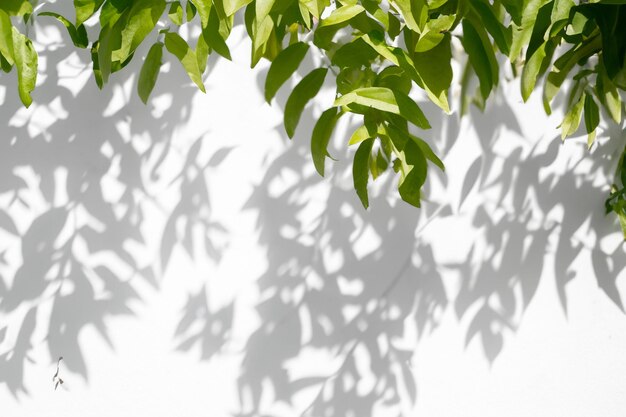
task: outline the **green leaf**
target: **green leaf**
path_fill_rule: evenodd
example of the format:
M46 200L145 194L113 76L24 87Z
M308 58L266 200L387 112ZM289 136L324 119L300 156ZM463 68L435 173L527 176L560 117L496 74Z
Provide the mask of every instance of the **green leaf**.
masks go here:
M87 20L101 7L105 0L74 0L74 5L76 13L76 26L80 26Z
M319 24L318 29L329 26L340 24L348 21L356 16L366 10L360 5L355 4L353 5L347 5L340 7L336 9L327 17L321 20Z
M195 51L198 64L199 70L202 75L206 69L207 63L211 50L205 40L204 36L199 36L196 45Z
M424 0L395 0L395 4L404 18L407 27L414 32L421 33L428 19L428 6Z
M265 83L265 99L269 104L280 87L288 80L297 69L304 58L309 48L308 44L302 42L298 42L289 46L278 54L270 66Z
M335 100L334 106L345 106L350 107L351 103L399 115L422 129L429 129L430 125L418 105L409 97L406 94L383 87L368 87L355 90L342 96Z
M230 16L232 15L240 9L251 3L252 0L224 0L223 5L226 16Z
M420 138L410 135L411 139L416 143L425 157L425 158L429 160L439 168L443 171L445 171L445 167L443 163L439 157L435 154L430 146L425 141Z
M227 59L231 60L231 56L230 51L220 31L220 20L216 9L214 6L210 11L209 17L206 28L203 29L202 34L208 46L222 56Z
M7 62L11 67L14 63L13 54L14 56L13 45L13 27L9 15L4 11L0 9L0 53Z
M600 50L602 41L601 36L597 35L588 39L579 45L575 46L565 53L555 61L553 70L548 74L544 89L543 99L545 108L549 114L550 103L558 91L573 67L580 61L594 54Z
M324 9L329 6L330 2L329 0L298 0L299 2L300 9L302 12L302 8L307 9L310 14L319 19ZM302 16L307 23L308 17L303 12Z
M185 14L186 12L186 18L187 22L188 22L192 21L195 16L197 12L197 7L193 4L192 0L187 0Z
M165 46L167 50L178 58L191 79L199 88L203 92L205 92L205 88L202 79L195 52L191 49L185 40L176 33L169 32L165 34Z
M421 204L421 189L426 180L427 168L425 158L420 149L415 142L411 141L406 144L402 153L404 157L404 161L400 157L402 163L403 177L398 189L402 200L414 206L419 208Z
M273 7L276 0L255 0L255 16L258 22L262 22L269 14Z
M484 25L486 30L490 33L499 49L506 55L509 55L512 38L512 33L510 27L506 28L501 21L494 8L495 7L485 0L471 0L472 7L475 9L477 14L480 18Z
M251 62L251 68L254 68L260 59L264 54L274 27L273 21L270 16L266 16L261 23L257 23L255 18L255 23L253 26L253 31L252 38L253 40Z
M314 165L318 173L323 177L325 170L325 159L328 153L327 148L330 139L335 126L341 114L337 112L337 108L333 107L324 111L316 123L313 130L311 140L311 151Z
M369 174L369 164L371 151L375 140L370 138L362 142L355 154L353 164L353 181L356 192L364 208L367 209L369 206L367 184L368 186Z
M384 87L407 94L410 92L412 86L410 77L407 74L405 70L397 66L393 65L385 68L377 75L373 85L379 87Z
M357 144L373 137L368 129L365 125L362 125L353 133L348 143L350 145L352 145Z
M444 39L435 47L428 51L414 54L413 64L417 72L430 99L447 113L450 113L448 98L448 91L452 82L452 76L453 76L451 64L452 58L450 38L450 34L445 34Z
M162 64L163 46L162 42L156 42L150 49L146 57L140 72L138 82L138 93L144 104L147 104L148 99L156 83L159 72Z
M337 50L332 57L331 62L334 65L340 68L352 67L360 69L363 66L369 67L371 63L378 55L375 51L360 38L358 38L350 42L346 43Z
M467 20L462 20L463 34L462 42L469 57L469 60L479 79L481 95L485 101L488 98L493 86L497 84L498 74L494 70L493 62L496 60L490 43L485 43L483 38L474 25Z
M598 66L598 75L596 81L596 91L601 102L613 120L618 124L620 124L622 119L622 105L620 95L617 88L608 77L601 61Z
M328 70L327 68L317 68L305 76L295 87L289 97L286 104L284 114L284 125L289 138L293 137L296 128L299 122L303 109L310 100L317 95L322 86Z
M576 132L580 124L582 115L583 106L585 101L582 94L579 94L577 98L570 100L571 103L568 110L565 115L564 119L561 125L562 132L561 136L562 140ZM576 91L571 92L574 96L577 94Z
M64 25L67 29L71 39L74 45L79 48L86 48L89 43L86 30L82 24L76 27L68 20L64 17L56 13L50 12L43 12L38 14L41 16L47 16L54 17Z
M113 51L112 60L115 61L124 62L132 54L145 38L154 28L164 11L166 6L165 0L135 0L131 8L128 13L127 21L121 32L121 45L119 50Z
M168 12L168 16L173 23L179 26L183 24L183 9L179 1L174 1L171 5L169 10Z
M513 28L512 44L511 45L509 57L512 62L515 62L520 56L523 47L528 44L531 38L532 32L535 25L538 13L540 8L551 0L524 0L522 8L521 25Z
M201 25L203 29L207 26L210 14L211 9L212 9L210 0L188 0L193 3L197 10L201 20Z
M585 93L584 108L584 115L585 127L588 134L588 147L591 147L595 139L595 133L596 129L599 124L599 110L598 106L590 93Z
M25 106L29 107L32 102L31 93L34 89L36 85L38 58L37 54L30 39L23 35L15 28L13 28L12 39L13 44L15 65L17 69L18 83L18 91L20 99Z
M16 16L20 16L29 15L33 13L33 8L31 4L28 0L0 0L0 9L10 15Z

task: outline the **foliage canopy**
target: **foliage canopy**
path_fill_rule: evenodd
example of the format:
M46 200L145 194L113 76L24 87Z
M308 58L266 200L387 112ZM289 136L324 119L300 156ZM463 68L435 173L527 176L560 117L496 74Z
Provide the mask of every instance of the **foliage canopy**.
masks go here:
M157 81L165 50L178 59L194 84L204 92L203 76L211 52L231 60L227 40L240 13L251 41L251 67L264 58L272 62L265 83L265 98L270 103L280 88L295 74L307 54L321 54L325 63L303 77L290 94L284 110L284 126L289 138L293 137L306 104L319 93L329 73L335 78L336 92L334 105L322 113L312 131L311 152L316 170L324 176L327 147L338 119L350 113L362 121L348 141L357 148L353 164L354 187L363 205L368 208L368 183L390 168L399 176L398 192L403 200L419 208L421 192L430 164L444 170L443 163L417 132L431 126L414 98L416 90L422 90L435 105L450 114L449 90L453 81L453 60L462 64L460 114L465 113L472 102L481 108L498 85L503 66L509 65L513 74L520 77L521 95L525 101L543 83L543 107L548 114L560 89L567 95L561 129L563 139L577 132L583 124L591 147L602 116L621 125L624 104L621 95L626 88L626 0L575 1L571 0L126 0L74 0L75 20L46 10L46 4L31 0L3 0L0 4L0 61L4 72L17 71L19 97L29 107L37 76L37 54L27 34L35 19L56 18L66 29L75 48L90 48L95 82L102 89L112 74L123 69L132 60L138 47L154 32L157 40L147 52L138 79L137 92L146 104ZM606 203L607 211L617 212L626 237L626 158L621 157L613 190ZM195 24L202 29L195 39L186 39L178 33L181 26ZM98 39L89 39L85 25L97 28ZM454 50L464 49L464 56L455 55Z

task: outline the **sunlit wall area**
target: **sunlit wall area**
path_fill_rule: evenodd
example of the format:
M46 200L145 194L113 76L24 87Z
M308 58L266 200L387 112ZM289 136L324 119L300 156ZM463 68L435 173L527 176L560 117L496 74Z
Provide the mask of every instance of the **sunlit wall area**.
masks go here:
M166 63L147 107L135 93L139 59L100 92L91 77L89 53L68 53L61 25L37 26L36 38L42 71L31 108L23 108L16 94L15 73L0 77L2 139L0 143L0 416L304 416L319 417L410 416L622 416L626 405L626 320L624 313L626 254L617 218L605 215L604 207L625 133L607 125L590 151L583 133L562 143L558 133L559 113L547 118L537 96L523 105L516 80L504 83L483 114L474 108L464 118L442 115L432 104L420 103L434 128L419 134L444 158L445 173L431 165L422 209L414 209L398 199L393 173L382 174L370 187L370 209L364 210L352 186L352 149L345 149L355 121L342 120L333 136L325 179L316 174L310 155L310 133L318 115L332 103L332 84L306 109L293 141L285 138L281 114L290 90L286 86L269 106L262 92L268 65L249 68L250 51L239 26L231 36L233 61L211 58L206 76L207 93L198 93L177 61ZM451 102L458 102L458 91L451 91Z

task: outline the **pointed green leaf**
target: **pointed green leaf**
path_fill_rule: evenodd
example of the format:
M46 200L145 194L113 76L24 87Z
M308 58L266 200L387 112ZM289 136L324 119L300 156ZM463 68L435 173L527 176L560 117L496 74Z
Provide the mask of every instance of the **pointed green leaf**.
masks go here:
M334 106L349 106L355 104L399 115L422 129L429 129L430 125L418 105L409 97L406 94L383 87L367 87L360 88L342 96L335 100Z
M367 209L369 205L367 188L369 177L369 164L371 151L375 140L370 138L362 142L355 154L353 164L353 177L354 187L359 198L364 208Z
M210 0L187 0L193 3L197 10L201 20L201 25L203 29L207 26L210 14L212 8L212 4Z
M289 46L278 54L270 66L265 83L265 100L269 103L275 95L280 87L286 82L297 69L304 58L310 46L302 42L298 42Z
M289 97L286 104L284 114L284 125L289 138L293 137L296 128L299 122L303 109L310 100L317 95L322 86L328 70L327 68L317 68L304 77L296 86Z
M321 20L319 24L318 29L329 26L340 24L348 21L356 16L366 10L360 5L355 4L353 5L347 5L340 7L336 9L327 17Z
M232 15L240 9L251 3L252 0L224 0L223 3L224 11L227 17Z
M324 111L316 123L313 130L311 140L311 152L315 168L323 178L325 170L325 159L328 153L327 148L335 126L340 115L337 111L337 108L333 107Z
M47 16L54 17L64 25L67 29L71 39L74 45L79 48L86 48L89 43L86 30L82 24L76 27L68 20L64 17L56 13L50 12L43 12L38 14L41 16Z
M38 57L36 52L30 39L23 35L15 28L13 28L12 39L14 51L14 59L17 70L18 82L18 91L20 99L25 106L29 107L32 102L31 93L35 89L37 75Z
M580 95L577 99L572 101L573 102L570 106L567 112L561 125L562 133L562 140L576 132L580 124L582 115L583 106L585 101L583 95Z
M481 95L486 101L491 91L493 86L497 84L498 73L494 74L492 62L496 60L493 51L488 41L485 45L477 29L472 23L467 20L462 20L463 34L462 42L468 55L471 64L479 79Z
M428 6L424 0L395 0L394 2L397 7L404 18L407 27L417 33L421 33L428 18Z
M598 106L590 93L585 93L584 106L584 115L585 127L588 134L588 147L591 147L595 139L595 134L596 129L599 124L599 110Z
M121 32L121 45L119 50L113 51L112 60L122 62L126 61L128 57L132 54L145 38L154 28L164 11L166 6L165 0L135 0L132 5L129 11L127 20Z
M167 50L178 58L191 79L199 88L203 92L205 92L205 88L202 79L195 52L191 49L185 40L176 33L169 32L165 34L165 46Z
M426 180L427 168L425 158L420 149L415 142L411 141L406 144L403 154L405 161L401 160L404 172L398 189L402 200L414 206L419 208L421 204L421 189Z
M170 8L168 12L168 16L173 23L179 26L183 24L183 9L180 2L178 1L173 1L175 2L171 3Z
M452 58L450 38L450 34L445 34L443 40L435 47L425 52L415 53L413 63L416 70L430 99L447 113L451 113L448 102L448 91L452 82L453 75L451 66Z
M74 0L74 5L76 13L76 26L80 26L87 20L101 7L105 0Z
M227 59L231 60L231 56L230 51L220 31L220 20L216 9L214 6L210 11L209 17L206 28L203 29L202 34L208 46L222 56Z
M162 64L163 44L157 41L150 49L146 57L140 72L138 82L138 93L142 101L146 104L151 93L156 83L159 72Z

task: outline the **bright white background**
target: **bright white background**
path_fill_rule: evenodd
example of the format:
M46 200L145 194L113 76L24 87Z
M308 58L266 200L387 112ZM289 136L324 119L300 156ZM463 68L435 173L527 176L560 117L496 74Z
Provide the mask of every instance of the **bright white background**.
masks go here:
M99 92L90 75L88 52L69 53L61 26L42 19L37 34L42 72L32 108L23 109L16 95L15 74L0 77L2 138L0 153L0 417L10 416L377 416L623 416L626 403L626 319L623 312L626 258L616 218L604 215L604 205L624 136L617 128L603 128L599 142L588 152L583 134L562 144L558 135L559 115L545 117L537 96L522 105L517 82L504 82L483 115L474 109L466 118L442 115L431 105L423 103L434 129L420 133L444 158L446 173L431 169L423 209L412 208L396 198L395 179L387 173L371 187L369 211L362 208L352 188L351 161L354 150L344 146L357 121L343 120L335 133L325 179L316 174L309 157L309 134L316 116L332 102L332 85L306 110L294 140L287 141L280 116L290 88L284 88L270 107L261 94L267 66L249 69L249 48L239 27L230 39L234 62L211 58L206 76L207 94L196 92L177 62L166 63L148 107L135 94L138 61ZM55 391L52 379L60 355L63 385Z

